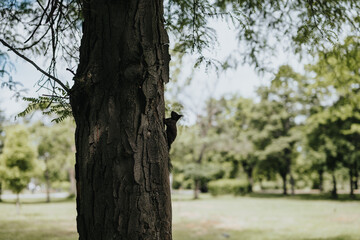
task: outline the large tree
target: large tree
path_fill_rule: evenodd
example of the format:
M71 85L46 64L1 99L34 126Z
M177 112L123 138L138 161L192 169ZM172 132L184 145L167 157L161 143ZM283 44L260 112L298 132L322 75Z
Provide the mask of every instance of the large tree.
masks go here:
M305 46L319 47L337 38L336 33L341 31L346 23L349 28L358 29L359 21L357 11L360 7L357 0L332 1L275 1L271 0L241 1L219 0L215 1L167 0L164 14L162 0L114 1L103 1L39 0L35 1L15 0L5 0L0 3L0 42L38 68L45 76L42 85L52 89L49 104L55 111L62 107L66 110L56 112L68 115L70 111L63 96L70 96L71 110L76 122L76 175L78 188L77 205L77 222L80 239L171 239L171 208L168 165L169 157L163 121L164 115L164 85L169 79L169 41L165 29L164 16L168 29L178 40L175 51L198 52L210 47L216 36L208 24L209 18L232 20L239 31L239 37L243 44L243 59L250 61L260 68L262 54L278 44L277 39L286 39L297 52ZM72 87L60 81L56 76L57 62L64 57L71 64L77 63L76 32L79 24L82 20L82 37L77 69ZM47 55L49 59L48 70L43 70L26 56ZM201 55L198 62L209 62Z

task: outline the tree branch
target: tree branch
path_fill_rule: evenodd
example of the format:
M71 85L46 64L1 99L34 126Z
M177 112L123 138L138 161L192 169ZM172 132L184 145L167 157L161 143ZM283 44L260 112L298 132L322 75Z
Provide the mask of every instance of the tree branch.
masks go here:
M5 46L15 53L17 55L26 61L31 64L39 71L46 76L53 80L58 84L68 93L69 93L70 89L63 84L59 79L51 75L42 69L35 63L31 60L19 52L14 48L8 44L8 43L1 39L0 38L0 42Z

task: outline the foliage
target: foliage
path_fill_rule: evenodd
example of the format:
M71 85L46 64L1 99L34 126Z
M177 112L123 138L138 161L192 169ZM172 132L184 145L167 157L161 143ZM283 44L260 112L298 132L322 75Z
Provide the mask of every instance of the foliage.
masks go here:
M248 191L248 182L243 180L235 179L219 179L221 180L210 181L208 184L209 192L214 196L229 194L232 194L236 196L239 195L243 195L247 193Z
M313 112L307 121L307 141L310 152L314 157L316 151L318 161L314 163L317 168L321 168L324 164L329 171L333 172L341 167L349 168L350 178L358 174L360 143L360 132L356 129L360 122L360 113L359 96L358 92L360 88L359 66L358 62L360 59L359 51L360 47L360 41L358 37L349 37L341 44L337 44L332 48L318 53L318 61L314 64L307 66L307 70L314 74L313 80L313 84L308 87L311 89L319 89L323 92L322 99L328 104L318 107L317 111ZM351 182L351 189L353 184L357 185L356 180ZM322 164L319 165L319 159Z
M38 156L40 160L44 161L45 167L44 171L46 171L51 181L55 181L68 180L68 170L73 167L75 159L74 153L75 149L74 137L73 136L75 130L74 122L69 119L58 124L47 126L39 122L32 125L33 137L37 145Z
M18 194L26 187L29 182L30 178L32 177L37 166L36 163L36 154L33 147L30 144L28 132L23 126L19 125L13 127L7 131L3 152L1 156L1 161L3 168L3 175L8 188Z

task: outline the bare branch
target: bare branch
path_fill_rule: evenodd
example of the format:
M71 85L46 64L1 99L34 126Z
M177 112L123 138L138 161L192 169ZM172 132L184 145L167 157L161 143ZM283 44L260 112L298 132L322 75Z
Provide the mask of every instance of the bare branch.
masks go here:
M15 53L17 55L26 61L31 64L39 71L46 76L53 80L58 84L68 93L69 93L70 89L63 84L59 79L51 75L42 69L35 63L31 60L19 52L2 39L0 39L0 42L5 46Z
M75 76L76 75L74 71L72 69L68 68L65 69L70 72Z

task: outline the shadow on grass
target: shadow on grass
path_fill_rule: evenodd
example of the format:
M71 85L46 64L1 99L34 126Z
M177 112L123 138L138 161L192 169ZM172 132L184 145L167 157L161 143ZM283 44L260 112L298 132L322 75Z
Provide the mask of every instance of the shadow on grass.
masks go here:
M255 193L251 193L245 196L256 198L279 198L284 199L305 200L321 200L342 201L358 201L360 200L360 196L358 195L354 195L356 196L352 197L348 194L338 194L338 198L333 198L330 193L314 194L304 194L286 195L274 193L261 193L257 192Z

